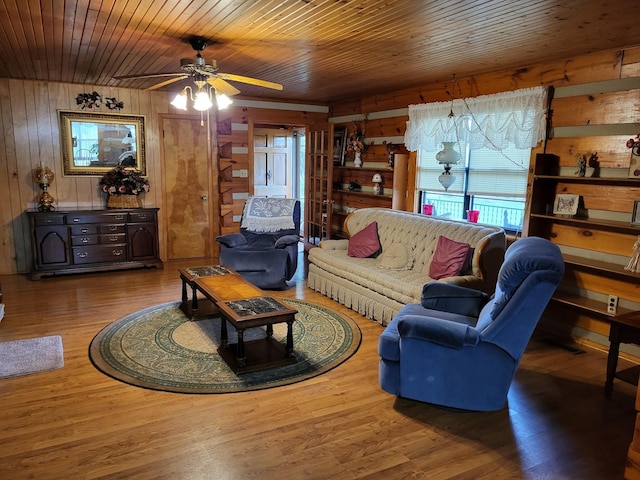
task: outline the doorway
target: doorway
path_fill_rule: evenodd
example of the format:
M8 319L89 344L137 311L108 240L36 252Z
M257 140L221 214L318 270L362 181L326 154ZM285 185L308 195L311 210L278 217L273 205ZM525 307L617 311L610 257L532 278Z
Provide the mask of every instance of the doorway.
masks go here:
M253 195L296 198L301 201L301 216L304 217L305 178L305 162L306 148L305 127L299 126L256 125L253 130L253 170L252 177ZM301 218L301 226L304 222L304 218Z
M293 147L293 136L290 130L285 128L274 129L270 128L255 128L253 138L253 176L254 196L288 198L292 197Z

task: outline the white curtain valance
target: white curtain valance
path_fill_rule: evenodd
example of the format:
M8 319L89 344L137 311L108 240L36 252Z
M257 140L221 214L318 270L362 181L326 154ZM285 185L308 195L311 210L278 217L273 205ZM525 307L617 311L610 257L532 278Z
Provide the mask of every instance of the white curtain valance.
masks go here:
M487 148L494 150L501 150L512 144L519 149L531 149L546 137L547 90L544 86L513 91L471 98L417 105L409 105L409 118L404 139L407 149L411 151L423 150L430 151L440 150L442 142L454 142L460 145L468 144L473 149Z

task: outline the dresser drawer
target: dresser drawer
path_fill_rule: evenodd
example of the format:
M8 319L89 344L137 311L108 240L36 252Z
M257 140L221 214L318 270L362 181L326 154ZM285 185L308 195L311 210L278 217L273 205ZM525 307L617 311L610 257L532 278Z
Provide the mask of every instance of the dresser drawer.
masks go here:
M99 233L102 234L116 234L125 233L125 225L100 225L98 229Z
M129 221L132 223L143 223L155 221L156 217L155 213L147 212L135 212L133 213L129 213Z
M126 249L126 245L94 245L96 246L78 247L73 247L73 264L84 264L106 262L123 262L127 260Z
M99 243L99 235L79 235L77 236L72 236L71 238L72 242L72 246L94 245Z
M65 222L65 215L54 215L48 214L46 215L39 215L35 216L35 225L63 225Z
M78 225L76 226L72 226L71 229L71 235L88 235L97 234L98 232L98 226L96 225Z
M76 224L117 223L126 223L127 219L127 213L100 214L81 213L77 214L66 214L66 223L70 225Z
M126 236L123 232L122 234L106 234L100 235L100 244L116 244L120 243L122 244L126 243Z

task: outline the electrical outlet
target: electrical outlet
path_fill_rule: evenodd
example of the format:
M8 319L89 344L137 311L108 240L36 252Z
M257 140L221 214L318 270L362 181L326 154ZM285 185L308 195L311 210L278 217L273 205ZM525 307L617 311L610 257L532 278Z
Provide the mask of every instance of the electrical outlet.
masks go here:
M611 314L616 314L618 302L618 296L613 295L609 295L608 300L607 308L607 312Z

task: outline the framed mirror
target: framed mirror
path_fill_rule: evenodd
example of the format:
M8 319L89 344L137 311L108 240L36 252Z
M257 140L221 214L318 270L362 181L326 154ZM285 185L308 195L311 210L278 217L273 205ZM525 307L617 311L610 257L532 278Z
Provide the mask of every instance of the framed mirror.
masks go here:
M100 176L118 166L123 166L141 171L146 176L145 143L144 116L70 111L59 110L59 118L63 164L63 172L64 176L73 175Z

